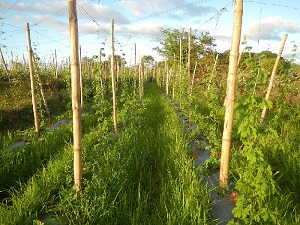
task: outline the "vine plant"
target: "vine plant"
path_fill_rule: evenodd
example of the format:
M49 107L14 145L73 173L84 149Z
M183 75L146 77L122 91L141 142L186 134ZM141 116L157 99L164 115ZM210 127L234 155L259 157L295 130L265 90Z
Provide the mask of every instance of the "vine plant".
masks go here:
M237 198L236 207L233 209L234 217L230 224L276 224L276 218L275 211L271 203L272 199L276 193L276 184L273 178L273 174L272 169L264 155L263 146L259 144L263 135L267 133L277 136L276 131L264 124L259 123L259 116L262 109L266 106L268 108L272 108L272 102L268 100L263 99L257 95L257 82L261 82L259 76L252 75L254 76L248 79L248 94L243 95L235 106L235 110L238 117L235 126L233 137L239 140L242 145L242 149L239 153L239 158L237 159L239 166L239 179L236 183L235 187L239 193L239 197Z

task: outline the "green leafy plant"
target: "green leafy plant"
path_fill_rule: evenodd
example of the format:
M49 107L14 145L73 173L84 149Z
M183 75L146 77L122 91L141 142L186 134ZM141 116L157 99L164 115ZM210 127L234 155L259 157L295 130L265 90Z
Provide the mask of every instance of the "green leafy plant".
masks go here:
M273 206L270 203L276 191L276 184L273 178L273 172L263 152L262 146L257 143L257 141L263 133L272 131L275 136L276 132L262 126L258 121L259 112L266 104L269 108L271 106L271 102L263 100L259 97L251 95L245 95L240 99L238 104L235 105L235 109L240 114L237 123L237 133L243 146L239 154L240 167L243 168L239 172L239 179L236 183L235 188L239 191L239 196L236 203L236 206L233 211L235 219L234 221L239 224L253 224L257 223L266 224L275 223L276 218Z

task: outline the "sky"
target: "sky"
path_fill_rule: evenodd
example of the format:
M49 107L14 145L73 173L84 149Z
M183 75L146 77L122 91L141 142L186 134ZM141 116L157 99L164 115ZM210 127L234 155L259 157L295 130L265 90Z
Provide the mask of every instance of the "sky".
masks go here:
M159 46L158 39L162 37L160 29L191 29L195 35L208 31L215 40L216 51L223 52L230 49L233 23L234 1L230 0L111 0L77 0L77 11L79 30L79 41L82 51L82 56L92 57L99 54L101 47L106 56L110 55L110 29L111 19L115 20L115 54L124 55L128 64L134 64L134 46L136 42L137 56L152 55L156 61L164 60L152 48ZM67 59L70 54L69 45L70 47L68 16L68 0L28 0L24 1L12 0L1 0L0 5L0 46L5 59L9 62L12 58L21 61L24 55L27 60L27 42L24 24L29 23L32 47L39 57L45 61L50 61L56 51L59 60ZM279 49L283 35L288 34L287 40L282 56L287 59L294 57L296 61L300 63L300 0L285 1L281 0L244 0L242 31L242 40L246 37L247 45L252 47L252 51L257 52L268 50L277 53ZM296 56L293 56L293 50L296 44ZM244 49L245 45L241 45L240 49Z

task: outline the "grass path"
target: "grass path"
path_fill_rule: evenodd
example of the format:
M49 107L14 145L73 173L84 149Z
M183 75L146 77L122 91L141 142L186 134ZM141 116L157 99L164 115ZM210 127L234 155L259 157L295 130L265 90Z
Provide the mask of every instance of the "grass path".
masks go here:
M156 85L150 84L145 87L145 98L141 106L136 110L131 110L132 115L128 115L128 126L119 134L111 134L105 138L92 135L90 141L91 145L86 144L85 160L89 162L86 171L85 192L79 196L74 193L63 197L60 207L63 219L68 221L68 224L209 224L209 216L207 204L208 200L208 191L201 186L191 159L188 154L188 142L174 110L167 101L160 93Z

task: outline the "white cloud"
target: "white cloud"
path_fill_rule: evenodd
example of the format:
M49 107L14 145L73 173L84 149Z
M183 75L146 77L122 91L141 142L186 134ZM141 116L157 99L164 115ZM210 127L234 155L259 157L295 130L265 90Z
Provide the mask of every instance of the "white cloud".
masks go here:
M178 0L172 0L174 1L166 0L144 0L141 5L141 2L137 0L121 0L120 3L124 8L135 16L145 16L150 14L150 13L162 11L172 7L182 5L186 3L186 1Z
M4 18L12 18L18 21L30 18L30 24L34 25L35 24L42 25L46 24L49 26L55 27L56 21L63 20L62 22L68 23L68 10L67 1L46 1L42 3L38 2L34 4L29 1L25 3L16 3L12 8L12 3L5 2L1 3L0 13L2 11L9 10L10 14L6 14L2 13ZM121 12L116 9L100 4L92 3L88 1L81 1L77 3L77 13L79 24L83 21L94 21L95 25L97 21L99 25L110 21L113 16L116 23L123 23L127 21L127 18ZM23 17L17 16L21 13Z
M272 16L265 19L260 20L262 21L257 20L250 23L243 29L244 31L243 33L250 39L255 39L259 38L263 40L281 40L282 36L281 34L284 33L296 33L300 31L298 24L296 22L287 20L277 16Z
M92 4L89 3L85 4L79 5L78 10L78 18L82 17L90 20L92 19L98 22L99 23L105 22L109 22L112 18L115 20L115 23L123 23L127 21L127 19L123 14L123 13L118 10L104 5L98 4Z
M151 37L156 36L160 34L160 30L162 26L163 28L163 24L157 23L138 23L140 24L129 25L126 27L126 31L130 34L134 35L149 36Z
M135 17L143 18L149 15L155 15L154 17L158 16L162 19L187 21L192 18L193 19L201 17L206 15L216 10L211 6L206 6L188 3L185 1L175 0L177 1L163 0L143 1L143 3L138 2L135 0L122 0L120 3L125 9Z
M42 3L40 2L34 2L28 1L25 3L21 2L17 3L11 3L8 1L3 1L1 4L1 11L8 11L10 12L3 16L4 18L11 15L14 15L21 12L24 13L37 13L42 15L57 14L55 15L62 13L67 12L67 1L64 2L60 1L46 1Z
M183 11L183 16L186 17L201 17L216 11L217 10L213 7L211 6L207 6L193 5L195 6L185 8Z

